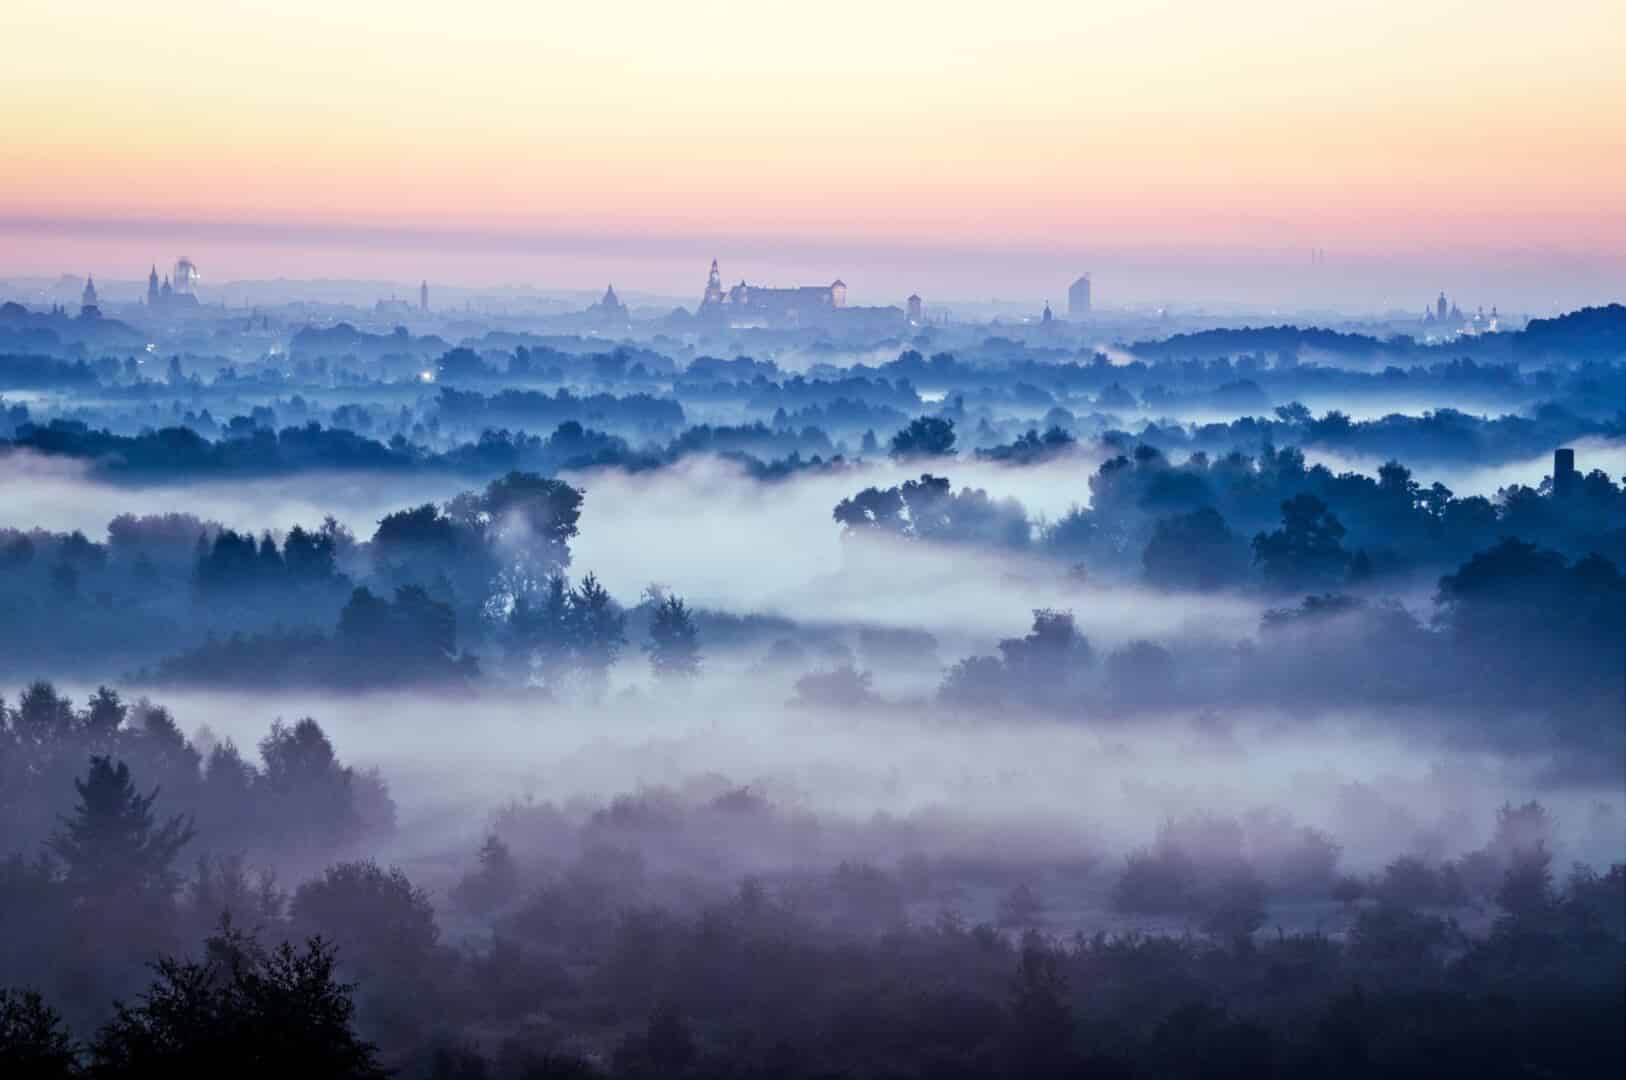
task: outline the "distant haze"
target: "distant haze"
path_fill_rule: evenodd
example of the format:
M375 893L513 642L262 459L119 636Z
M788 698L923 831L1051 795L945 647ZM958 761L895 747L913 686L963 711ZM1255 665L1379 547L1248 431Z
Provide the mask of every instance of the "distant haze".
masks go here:
M1352 303L1417 307L1439 288L1537 312L1621 294L1626 243L1626 130L1615 120L1626 97L1618 4L1567 0L1542 7L1423 0L1375 20L1363 5L1173 3L1140 8L1020 0L995 9L972 3L623 3L601 9L489 1L425 8L375 2L132 6L89 0L69 19L41 0L11 0L0 13L0 37L14 46L0 75L0 117L9 150L0 179L4 272L134 273L186 251L215 276L376 276L386 270L446 281L526 280L557 287L616 276L617 284L686 294L713 254L752 280L846 279L863 302L895 301L908 291L983 299L988 285L1056 302L1074 272L1102 273L1101 302ZM1328 263L1308 276L1310 248L1328 249Z

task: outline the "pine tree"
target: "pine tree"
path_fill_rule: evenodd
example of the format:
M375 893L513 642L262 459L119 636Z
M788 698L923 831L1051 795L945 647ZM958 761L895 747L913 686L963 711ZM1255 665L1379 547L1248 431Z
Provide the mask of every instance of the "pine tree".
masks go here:
M681 599L675 596L668 596L655 607L650 628L650 641L646 648L655 676L663 679L692 677L698 673L700 662L697 628L689 610Z
M572 593L570 606L575 650L578 663L593 695L601 695L607 682L609 668L615 663L626 643L624 614L593 574L589 573Z
M136 791L127 765L104 756L94 756L86 779L74 781L80 800L73 816L64 820L64 827L47 842L48 849L65 863L69 890L80 898L108 899L172 894L179 882L170 865L195 833L191 821L179 814L158 825L152 809L159 789L143 797Z

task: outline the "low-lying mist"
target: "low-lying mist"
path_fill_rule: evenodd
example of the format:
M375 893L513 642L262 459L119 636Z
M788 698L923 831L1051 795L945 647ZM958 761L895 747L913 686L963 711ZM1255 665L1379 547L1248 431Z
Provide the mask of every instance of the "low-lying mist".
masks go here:
M1481 845L1500 805L1540 799L1559 822L1559 857L1606 864L1626 854L1626 800L1617 784L1556 783L1544 771L1546 761L1456 747L1419 723L1411 732L1352 710L1308 717L1276 712L1181 710L1114 723L1110 718L946 717L910 707L835 710L786 704L785 688L769 677L701 679L685 692L628 687L602 707L493 694L472 700L424 695L221 694L165 689L160 696L182 726L251 748L275 718L316 717L349 763L381 770L399 807L399 830L383 857L408 861L475 845L497 812L513 801L549 803L580 816L618 796L663 791L696 801L744 788L802 825L764 820L760 836L684 842L706 850L710 873L722 876L832 864L848 858L888 862L912 854L994 857L1019 862L1121 854L1142 845L1168 819L1272 810L1332 835L1352 867L1367 870L1402 853L1452 854ZM664 843L657 829L643 839L655 859Z

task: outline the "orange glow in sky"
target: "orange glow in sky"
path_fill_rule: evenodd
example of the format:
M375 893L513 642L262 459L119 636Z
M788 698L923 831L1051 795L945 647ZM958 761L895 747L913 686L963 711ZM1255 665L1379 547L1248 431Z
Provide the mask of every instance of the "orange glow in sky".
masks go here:
M350 0L198 3L8 0L1 7L0 220L145 220L559 232L624 238L725 235L829 243L1021 250L1071 241L1135 248L1333 248L1356 252L1527 249L1593 254L1626 252L1626 22L1617 0L1254 3L898 0L626 0L605 4L486 0L428 4Z

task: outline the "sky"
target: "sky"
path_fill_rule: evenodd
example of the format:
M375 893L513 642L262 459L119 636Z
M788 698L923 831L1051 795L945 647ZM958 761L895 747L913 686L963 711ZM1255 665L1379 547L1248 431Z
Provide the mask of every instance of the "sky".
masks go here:
M0 6L0 40L12 44L0 69L0 273L49 272L166 243L204 245L216 272L238 277L305 267L360 276L392 273L405 250L442 253L452 274L473 281L561 276L575 259L594 271L640 257L629 283L651 289L686 284L691 262L730 252L741 265L822 278L865 262L890 286L912 275L994 296L999 289L942 271L981 257L1026 289L1065 266L1302 260L1313 246L1349 263L1443 265L1521 258L1532 273L1575 273L1607 292L1626 252L1626 25L1616 0L1506 2L1059 2L626 0L602 5L470 0L457 4L367 0L197 3L11 0Z

